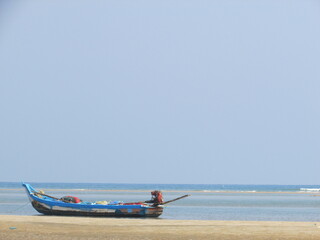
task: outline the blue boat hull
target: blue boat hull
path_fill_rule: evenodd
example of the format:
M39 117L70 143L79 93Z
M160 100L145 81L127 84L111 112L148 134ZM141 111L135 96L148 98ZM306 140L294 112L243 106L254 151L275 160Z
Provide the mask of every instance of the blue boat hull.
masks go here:
M29 198L35 210L42 214L49 215L72 216L78 216L101 217L157 217L161 215L163 211L163 207L159 206L155 207L154 206L141 203L142 204L132 204L128 205L124 204L114 205L89 204L85 203L67 203L60 200L49 197L44 196L40 196L37 191L32 188L29 184L22 184L25 188Z

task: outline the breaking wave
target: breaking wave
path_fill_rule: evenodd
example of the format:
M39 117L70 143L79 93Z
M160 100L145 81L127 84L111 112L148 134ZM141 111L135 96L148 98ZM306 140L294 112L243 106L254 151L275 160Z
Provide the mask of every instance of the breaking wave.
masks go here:
M300 188L300 191L305 192L320 192L320 188Z

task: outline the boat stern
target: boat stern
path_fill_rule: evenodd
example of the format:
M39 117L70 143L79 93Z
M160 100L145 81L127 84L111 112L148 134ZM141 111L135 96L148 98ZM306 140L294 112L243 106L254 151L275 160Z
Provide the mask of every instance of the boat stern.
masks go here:
M159 206L155 207L150 207L146 209L145 216L148 217L159 217L163 212L163 207Z

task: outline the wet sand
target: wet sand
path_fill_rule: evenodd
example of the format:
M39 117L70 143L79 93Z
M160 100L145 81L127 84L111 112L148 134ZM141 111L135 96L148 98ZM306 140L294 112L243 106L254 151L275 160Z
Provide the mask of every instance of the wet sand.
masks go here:
M98 239L119 240L145 240L150 239L155 240L164 239L169 240L190 239L240 240L286 240L290 239L303 240L320 240L320 223L312 222L280 222L246 221L216 221L194 220L176 220L154 219L135 219L72 217L42 216L22 216L0 215L0 240L31 240L46 239L50 240L73 239L85 239L94 240Z

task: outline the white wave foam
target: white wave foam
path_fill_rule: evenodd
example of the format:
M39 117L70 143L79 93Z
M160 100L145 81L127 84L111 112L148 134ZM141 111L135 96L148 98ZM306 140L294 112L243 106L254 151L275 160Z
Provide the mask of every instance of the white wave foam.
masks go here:
M320 188L300 188L300 191L307 192L320 192Z

